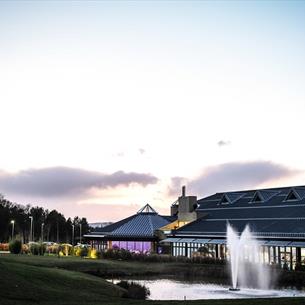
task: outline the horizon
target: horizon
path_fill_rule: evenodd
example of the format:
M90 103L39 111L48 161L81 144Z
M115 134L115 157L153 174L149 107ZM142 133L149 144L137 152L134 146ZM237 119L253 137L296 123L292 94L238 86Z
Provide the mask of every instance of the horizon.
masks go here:
M9 201L57 210L68 218L74 216L86 217L89 223L115 221L132 215L148 202L161 214L169 214L170 206L179 196L182 185L186 185L187 194L201 198L215 193L235 190L280 187L305 184L305 149L300 136L305 108L305 2L295 1L229 1L0 1L0 79L2 86L0 93L2 116L0 122L2 148L0 162L0 193Z

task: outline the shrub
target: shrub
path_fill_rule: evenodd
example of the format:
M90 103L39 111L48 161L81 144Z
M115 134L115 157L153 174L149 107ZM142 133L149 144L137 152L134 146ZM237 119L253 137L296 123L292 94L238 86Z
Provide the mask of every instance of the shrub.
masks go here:
M139 299L144 300L150 295L150 292L148 288L138 283L125 281L122 281L116 284L122 288L127 290L127 293L123 295L123 297L135 299Z
M209 264L224 265L227 263L226 260L204 256L194 256L190 258L183 256L173 256L165 254L145 253L139 253L131 252L127 250L123 249L111 248L113 249L108 249L102 252L102 257L107 259L130 260L148 262L167 262L165 263L172 262L186 263L205 264Z
M39 243L31 242L33 243L29 243L29 249L31 254L34 255L44 255L44 254L46 250L46 246L44 244L40 243Z
M21 250L22 254L28 254L30 252L28 244L23 244L22 247L22 252Z
M0 251L9 251L9 243L0 243Z
M304 273L305 269L305 265L300 264L302 263L297 263L295 267L295 271L303 271Z
M88 256L88 252L89 252L87 247L82 247L81 250L80 255L81 257L85 257Z
M132 259L132 255L130 251L124 249L120 249L119 252L120 259L125 260L130 260Z
M22 245L21 241L19 240L12 240L9 244L9 251L14 254L18 254L21 253Z
M58 247L59 249L59 245L55 243L51 245L46 245L46 252L48 252L50 254L58 254L59 250Z
M97 259L101 258L101 251L97 250L93 248L89 248L88 251L87 257L88 255L88 257L93 259Z
M80 256L81 252L81 247L79 246L74 246L74 255L76 256Z
M60 246L60 250L61 250L64 256L72 255L74 254L74 250L72 245L70 244L61 244Z
M78 245L74 247L74 255L77 256L84 257L88 256L89 250L90 249L86 246Z

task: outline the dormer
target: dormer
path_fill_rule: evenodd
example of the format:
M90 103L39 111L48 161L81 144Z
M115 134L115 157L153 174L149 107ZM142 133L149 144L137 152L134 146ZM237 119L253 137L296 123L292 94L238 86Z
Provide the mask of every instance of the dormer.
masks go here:
M228 198L227 194L224 194L221 199L219 203L219 204L223 205L224 204L230 204L231 203L229 198Z
M265 201L260 191L256 191L253 197L250 202L251 203L261 203Z
M261 203L269 201L270 199L280 193L278 192L280 191L268 190L260 190L256 191L253 197L250 202L251 203Z
M235 202L244 196L244 194L242 193L224 193L222 197L218 204L231 204Z
M298 188L291 188L291 189L288 193L284 201L298 201L303 199L304 197L305 199L305 189L300 187Z

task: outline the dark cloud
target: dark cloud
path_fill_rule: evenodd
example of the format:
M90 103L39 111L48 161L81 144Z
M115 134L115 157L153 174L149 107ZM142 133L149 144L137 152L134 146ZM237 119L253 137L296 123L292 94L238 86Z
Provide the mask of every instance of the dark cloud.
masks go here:
M55 197L69 195L69 196L73 195L78 196L92 188L106 189L122 185L127 186L131 184L137 184L144 186L157 183L158 179L153 175L145 173L138 173L132 172L128 173L120 171L110 174L105 174L98 172L84 170L80 169L64 167L53 167L49 168L23 170L15 174L0 172L0 193L1 191L17 194L47 197Z
M180 193L181 195L181 189L183 185L187 183L187 179L183 177L173 177L172 176L170 185L168 187L168 195L171 196L179 196Z
M221 147L230 145L231 143L231 141L227 141L221 140L217 142L217 145Z
M233 190L239 190L258 187L259 185L298 174L299 171L288 168L283 165L265 161L255 161L251 162L236 162L223 164L206 169L200 176L192 180L188 180L187 187L189 191L187 192L199 196L207 195L217 192ZM174 176L170 188L171 192L177 188L176 193L180 190L182 178L180 178L180 181Z

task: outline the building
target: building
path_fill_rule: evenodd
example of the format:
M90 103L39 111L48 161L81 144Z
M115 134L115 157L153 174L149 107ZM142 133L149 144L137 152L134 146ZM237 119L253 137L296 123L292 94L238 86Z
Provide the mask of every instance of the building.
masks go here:
M297 186L295 187L288 187L241 191L218 193L204 198L197 201L196 216L196 220L188 223L181 227L168 232L167 237L163 242L171 244L171 253L176 256L180 255L184 256L191 257L204 246L208 251L209 255L222 259L225 259L229 253L226 244L226 236L227 224L230 223L240 235L248 224L250 229L260 244L260 261L270 264L279 264L293 270L298 262L300 264L305 264L305 186Z
M135 214L127 218L96 230L84 236L91 244L95 248L101 250L117 247L132 251L142 252L144 253L158 250L159 238L155 232L160 228L165 226L175 220L177 216L165 216L159 215L148 203Z

